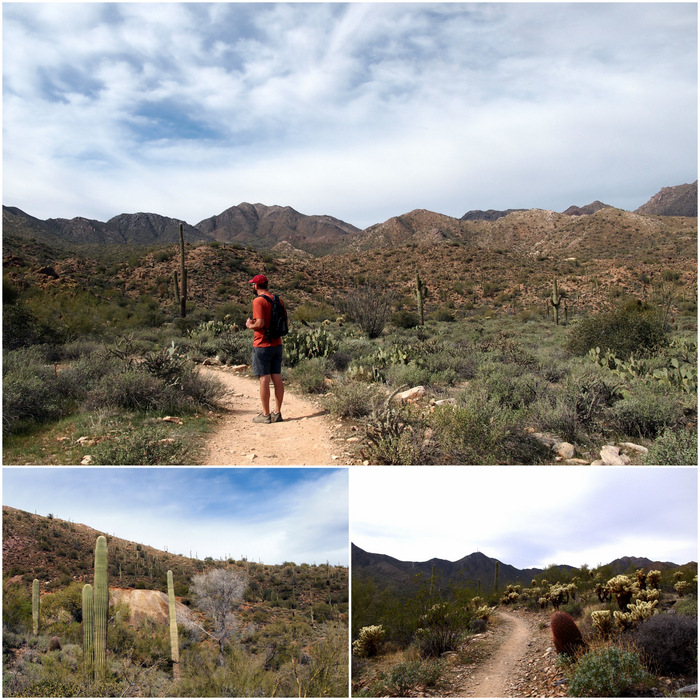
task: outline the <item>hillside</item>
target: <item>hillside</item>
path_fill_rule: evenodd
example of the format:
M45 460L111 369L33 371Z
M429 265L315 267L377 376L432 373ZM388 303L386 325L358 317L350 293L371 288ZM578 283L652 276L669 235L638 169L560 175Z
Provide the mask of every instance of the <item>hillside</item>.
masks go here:
M246 572L250 580L248 600L253 604L274 599L281 608L290 609L322 604L339 606L347 612L347 567L302 564L268 565L246 561L198 559L196 551L187 556L159 550L149 546L115 537L87 526L59 519L50 515L41 516L3 505L3 582L30 585L34 578L39 578L42 592L55 591L76 582L92 582L94 565L94 546L98 535L105 535L108 541L110 586L116 589L146 589L166 590L166 573L172 569L177 595L187 596L191 577L217 565Z
M352 543L351 549L353 577L372 579L380 589L388 588L398 593L409 593L422 583L428 582L434 573L439 587L447 589L451 584L483 590L491 590L495 582L496 565L498 564L498 588L511 584L529 585L532 579L546 573L548 578L553 578L552 566L545 569L533 568L519 569L477 551L454 562L436 558L421 562L402 561L386 555L366 552ZM602 567L612 575L633 571L640 568L653 569L664 571L679 566L670 562L660 562L638 557L622 557ZM574 571L575 567L564 564L553 567L559 575Z
M646 203L637 209L635 213L647 215L697 217L698 211L698 184L697 180L693 183L663 188Z

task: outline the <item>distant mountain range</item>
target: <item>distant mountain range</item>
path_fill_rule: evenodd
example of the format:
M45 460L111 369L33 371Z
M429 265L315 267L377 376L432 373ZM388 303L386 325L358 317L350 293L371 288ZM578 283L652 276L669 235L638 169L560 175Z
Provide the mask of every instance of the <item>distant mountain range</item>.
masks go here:
M351 547L352 567L352 575L373 579L380 589L387 587L397 592L408 592L417 585L417 581L429 581L434 571L439 584L444 587L455 584L476 589L480 580L482 590L493 589L497 563L499 587L518 582L524 585L529 585L532 579L541 576L545 570L538 568L519 569L479 552L472 553L454 562L436 558L422 562L402 561L386 555L369 553L352 543ZM611 576L640 568L665 570L679 566L671 562L660 562L638 557L622 557L606 565ZM563 573L573 571L576 567L565 565L557 565L556 569Z
M242 203L193 225L152 213L121 214L105 222L84 218L40 220L15 207L3 206L3 234L6 239L31 239L59 247L93 244L158 245L175 243L179 238L179 224L183 223L183 231L186 242L209 242L234 243L260 250L267 249L283 244L286 252L303 251L315 255L336 254L407 243L407 235L419 233L413 220L420 218L420 244L438 243L453 236L464 237L464 226L470 223L499 222L504 218L517 222L540 210L509 209L501 211L491 210L472 210L459 219L423 210L416 210L362 230L350 224L329 216L304 215L287 206ZM697 217L697 181L692 184L664 188L634 213L646 216L668 216ZM594 214L602 209L614 209L598 201L582 207L572 206L558 216L577 217Z

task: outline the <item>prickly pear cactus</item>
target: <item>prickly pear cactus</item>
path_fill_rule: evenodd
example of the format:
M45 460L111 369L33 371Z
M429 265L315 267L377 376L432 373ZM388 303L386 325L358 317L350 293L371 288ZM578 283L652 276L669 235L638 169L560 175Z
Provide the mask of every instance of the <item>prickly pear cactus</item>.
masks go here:
M95 673L97 677L104 675L106 664L106 647L108 604L109 600L107 570L107 545L106 538L102 535L97 538L95 553L94 588L94 653Z
M169 606L169 622L170 630L171 656L173 663L173 678L178 681L180 676L179 661L179 647L175 603L173 576L172 571L168 570L167 575L167 579Z
M572 656L578 648L582 647L584 643L581 633L573 618L565 612L558 611L552 614L550 622L550 627L552 632L554 645L557 652Z
M37 637L39 629L40 607L40 592L38 579L34 579L32 586L32 611L33 631L33 635Z

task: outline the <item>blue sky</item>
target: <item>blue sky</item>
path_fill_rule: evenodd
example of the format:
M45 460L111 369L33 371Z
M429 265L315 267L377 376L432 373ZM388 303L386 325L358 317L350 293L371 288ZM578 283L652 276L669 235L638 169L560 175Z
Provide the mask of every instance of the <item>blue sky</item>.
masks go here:
M86 216L104 221L123 212L150 211L194 224L241 202L288 205L306 214L330 214L362 228L419 207L458 217L471 209L534 207L558 211L598 199L627 210L640 206L661 188L697 179L697 3L658 3L259 3L3 3L3 202L40 218Z
M351 541L366 551L387 554L403 561L426 561L434 557L455 561L477 551L519 568L544 567L553 564L594 567L627 555L683 564L698 560L698 477L696 468L637 467L541 466L537 467L475 467L385 468L381 470L356 470L351 473Z
M346 469L139 468L3 468L3 504L45 516L52 513L55 517L83 524L122 538L188 556L243 557L268 564L285 562L348 564L348 477Z

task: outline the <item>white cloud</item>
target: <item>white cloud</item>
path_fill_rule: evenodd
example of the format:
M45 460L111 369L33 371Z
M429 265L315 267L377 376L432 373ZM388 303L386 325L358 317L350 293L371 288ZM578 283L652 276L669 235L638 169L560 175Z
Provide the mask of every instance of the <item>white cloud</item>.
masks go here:
M529 206L560 209L595 198L634 209L661 187L696 179L697 115L697 8L690 4L422 4L358 3L348 4L51 4L4 4L4 201L39 217L84 215L104 219L124 211L154 211L195 223L242 200L292 206L306 213L330 213L362 227L418 207L429 207L458 217L470 208Z

